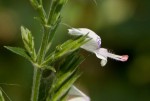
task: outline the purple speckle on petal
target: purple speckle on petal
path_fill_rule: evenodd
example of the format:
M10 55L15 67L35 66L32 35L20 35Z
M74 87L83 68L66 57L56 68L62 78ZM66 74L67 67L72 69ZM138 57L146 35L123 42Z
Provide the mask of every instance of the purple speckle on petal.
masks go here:
M97 38L98 48L102 47L101 46L101 39L99 38Z

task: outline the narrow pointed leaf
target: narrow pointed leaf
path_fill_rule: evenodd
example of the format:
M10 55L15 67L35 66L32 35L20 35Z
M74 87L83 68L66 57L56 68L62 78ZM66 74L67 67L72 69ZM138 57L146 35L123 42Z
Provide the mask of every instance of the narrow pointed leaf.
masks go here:
M56 72L56 69L54 67L50 66L45 66L44 69L48 69L54 72Z
M30 62L31 60L31 59L28 55L24 49L17 47L5 46L4 45L5 48L13 52L14 53L15 53L29 60Z
M78 66L78 65L82 62L84 61L79 58L78 58L76 59L75 59L73 63L68 66L68 71L64 71L63 74L61 73L63 75L59 75L58 80L56 81L58 81L55 85L55 89L58 89L69 77L70 79L70 77L76 70ZM70 68L69 69L69 67L70 67Z
M4 97L3 96L1 89L0 91L0 101L5 101Z
M57 91L53 97L52 101L59 101L62 96L68 91L75 81L79 78L81 74L77 73L75 73L68 81L67 80L65 84L64 82L64 85Z
M61 57L74 51L80 48L80 46L81 46L90 40L91 39L86 40L86 36L87 35L83 36L75 40L69 40L65 42L61 45L60 44L57 48L56 46L56 50L47 57L45 61L44 61L42 65L46 65L55 61Z

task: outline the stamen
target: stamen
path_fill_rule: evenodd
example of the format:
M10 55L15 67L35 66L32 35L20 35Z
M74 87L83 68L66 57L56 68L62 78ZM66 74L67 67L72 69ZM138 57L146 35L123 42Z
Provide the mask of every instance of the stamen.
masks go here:
M127 61L129 57L128 55L122 55L122 61Z
M122 56L114 54L110 53L109 53L108 52L107 57L120 61L124 62L128 60L128 55L120 55Z

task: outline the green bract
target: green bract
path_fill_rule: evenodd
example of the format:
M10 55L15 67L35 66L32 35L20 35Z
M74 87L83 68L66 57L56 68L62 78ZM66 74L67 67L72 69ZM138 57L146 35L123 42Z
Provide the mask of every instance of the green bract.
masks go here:
M31 57L33 61L34 62L35 62L37 57L36 58L36 54L34 44L34 39L31 33L28 29L23 27L22 25L21 28L21 33L23 42L26 50Z

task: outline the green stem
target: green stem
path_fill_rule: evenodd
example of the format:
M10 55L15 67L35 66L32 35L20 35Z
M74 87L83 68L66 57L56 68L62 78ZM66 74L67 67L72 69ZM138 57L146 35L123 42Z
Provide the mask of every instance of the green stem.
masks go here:
M50 28L44 27L44 33L41 44L40 49L38 55L38 64L42 64L41 63L43 60L45 56L46 52L46 48L48 43L49 33Z
M38 67L34 66L34 72L33 79L32 90L31 101L38 101L39 91L41 78L42 76L42 70ZM40 65L43 60L45 56L45 52L48 41L49 28L45 27L44 28L44 33L41 44L38 55L37 61L38 65L39 63Z
M32 90L31 101L38 101L39 91L41 78L42 76L42 70L40 68L34 67L34 71L33 78Z

